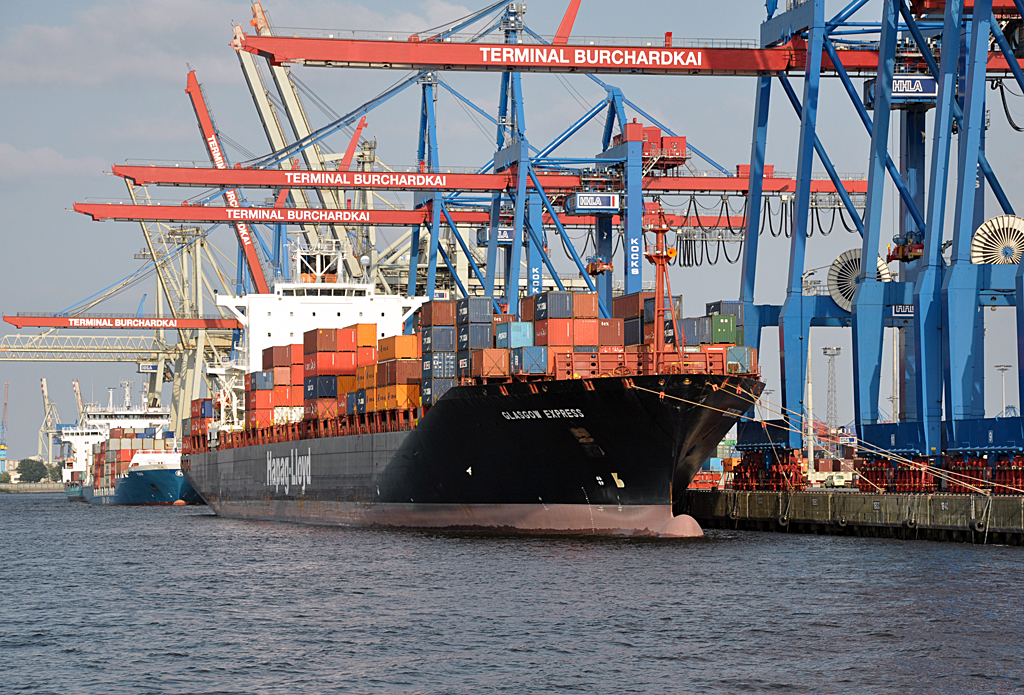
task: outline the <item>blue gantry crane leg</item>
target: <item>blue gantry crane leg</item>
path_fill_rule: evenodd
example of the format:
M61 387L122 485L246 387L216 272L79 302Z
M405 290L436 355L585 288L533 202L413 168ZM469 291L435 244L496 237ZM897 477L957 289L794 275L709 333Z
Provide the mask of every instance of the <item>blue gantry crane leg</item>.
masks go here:
M893 75L895 71L898 13L895 0L883 0L878 70L875 85L875 107L868 168L868 185L865 210L860 273L852 304L853 362L854 368L854 401L856 420L859 425L874 424L878 421L878 402L880 385L886 291L878 277L876 259L880 242L887 166L891 161L888 152Z

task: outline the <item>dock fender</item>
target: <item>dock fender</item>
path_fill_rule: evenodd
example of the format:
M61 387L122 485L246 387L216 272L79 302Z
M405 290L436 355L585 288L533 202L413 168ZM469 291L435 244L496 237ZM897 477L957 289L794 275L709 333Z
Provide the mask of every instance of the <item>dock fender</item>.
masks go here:
M972 532L983 532L985 529L985 524L984 520L980 519L971 519L968 524L969 527Z
M783 527L787 527L789 523L789 518L785 515L780 515L777 519L778 524Z
M903 527L907 529L915 529L918 525L915 519L911 518L908 518L903 521Z
M729 512L729 516L730 520L734 520L734 521L738 519L739 515L737 510L734 509Z
M846 527L848 522L845 516L842 516L837 519L836 520L836 524L840 527Z

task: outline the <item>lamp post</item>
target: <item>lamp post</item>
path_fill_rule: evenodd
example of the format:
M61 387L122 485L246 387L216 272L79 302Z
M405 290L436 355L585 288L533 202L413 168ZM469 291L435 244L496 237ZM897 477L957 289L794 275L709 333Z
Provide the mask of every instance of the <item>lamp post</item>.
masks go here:
M999 417L1005 417L1006 415L1005 381L1005 373L1013 367L1010 365L996 365L994 368L1001 372L1002 388L1002 409Z

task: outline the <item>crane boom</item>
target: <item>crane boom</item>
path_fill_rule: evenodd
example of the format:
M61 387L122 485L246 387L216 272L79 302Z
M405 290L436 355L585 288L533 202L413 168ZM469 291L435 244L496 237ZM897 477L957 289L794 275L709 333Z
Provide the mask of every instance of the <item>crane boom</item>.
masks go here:
M217 169L227 169L228 166L207 105L194 71L188 73L186 91L192 102L211 161ZM235 222L235 228L237 237L245 256L256 291L261 294L269 294L270 290L252 238L252 232L246 222ZM229 206L233 208L240 207L238 192L233 188L224 191L224 197Z
M101 329L113 328L136 329L178 329L232 330L243 328L236 319L181 319L157 317L102 316L81 315L77 316L19 316L4 316L4 321L20 329L26 326L33 327Z

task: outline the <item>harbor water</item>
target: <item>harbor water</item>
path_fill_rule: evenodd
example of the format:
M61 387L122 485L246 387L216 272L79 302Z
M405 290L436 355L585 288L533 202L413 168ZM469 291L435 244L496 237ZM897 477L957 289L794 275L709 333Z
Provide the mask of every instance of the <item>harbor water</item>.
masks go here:
M703 539L682 541L516 536L319 527L220 519L204 507L98 507L42 495L0 495L0 585L4 594L0 636L0 690L12 693L419 693L544 692L733 693L737 692L954 693L1021 692L1024 688L1024 550L1014 547L712 530Z

